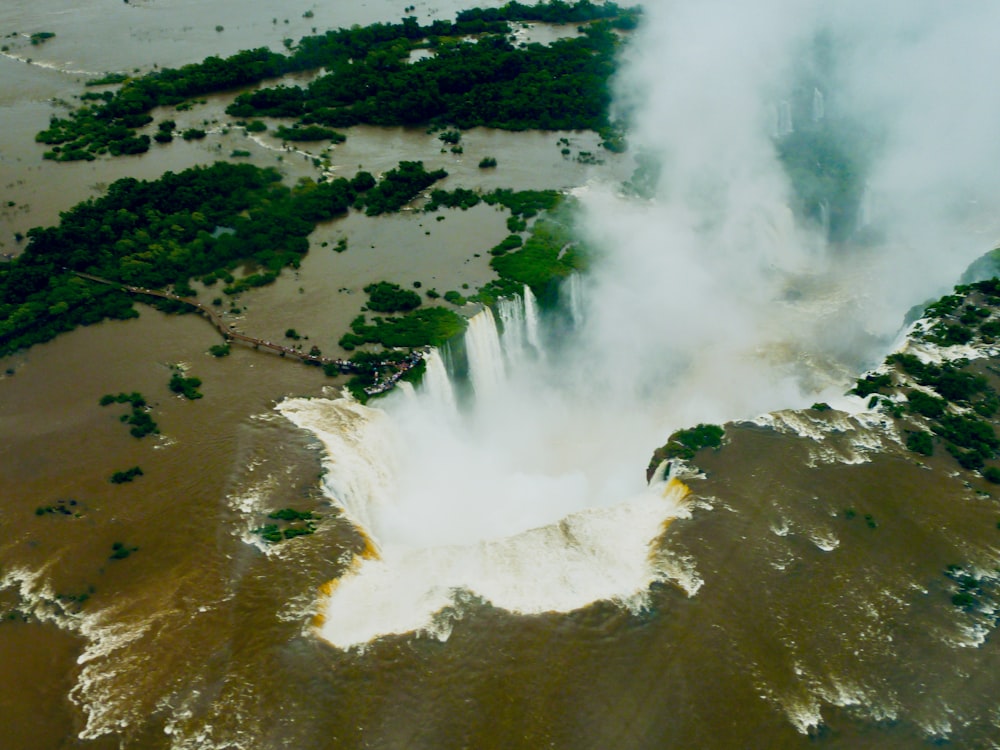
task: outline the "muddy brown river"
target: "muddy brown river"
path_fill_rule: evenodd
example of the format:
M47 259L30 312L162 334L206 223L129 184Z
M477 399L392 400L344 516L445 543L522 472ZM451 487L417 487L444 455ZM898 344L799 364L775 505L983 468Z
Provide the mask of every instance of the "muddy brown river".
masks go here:
M729 425L723 449L698 455L703 474L681 478L692 493L648 495L643 474L653 449L698 411L698 399L685 397L683 415L650 401L647 414L600 391L613 359L581 365L569 355L586 325L567 284L562 311L534 317L527 299L505 312L502 350L483 355L501 394L490 408L473 371L458 388L455 422L435 423L443 401L425 411L431 383L353 418L338 410L341 381L276 355L237 346L223 359L206 353L220 336L195 315L166 316L139 303L140 319L86 327L0 360L0 530L0 748L484 748L909 748L947 742L963 747L993 747L999 743L995 617L953 607L946 565L996 573L1000 511L989 485L957 473L947 455L919 462L874 421L850 422L817 440L801 415ZM397 19L403 9L380 2L130 0L6 1L0 12L0 33L11 48L0 61L0 252L18 253L16 233L58 221L58 214L124 175L151 178L248 149L254 164L279 167L288 182L320 175L312 157L328 157L333 173L388 170L404 157L450 171L444 187L574 188L628 177L631 157L605 154L599 166L562 156L562 137L577 151L599 152L596 134L468 131L462 155L441 152L441 141L421 130L356 128L330 153L297 153L234 129L132 158L68 164L46 162L32 135L77 94L87 73L177 65L309 33L311 29ZM505 214L482 204L472 210L367 218L357 214L318 227L300 269L242 297L229 320L243 333L277 341L292 327L329 356L364 302L363 285L382 279L444 292L492 279L488 250L506 235ZM497 533L461 543L413 543L406 524L458 531L459 505L473 503ZM341 644L320 627L351 584L379 608L342 615L371 640ZM161 433L136 440L119 420L127 405L99 406L101 395L125 391L144 394ZM268 546L255 532L281 507L318 515L315 533ZM414 633L373 626L397 604L423 606L424 593L448 602ZM831 355L834 365L812 366L826 393L846 391L860 358ZM399 463L359 462L371 445L395 456L397 436L424 435L439 455L399 452ZM376 487L410 516L374 510L370 528L359 523L345 497L376 497ZM206 121L222 131L226 97L215 97L176 117L180 128ZM169 391L172 366L201 377L204 398L188 402ZM302 397L328 417L307 429L285 412ZM851 306L814 310L808 294L789 314L821 320ZM453 13L459 2L416 2L420 19ZM137 481L112 485L111 474L140 465ZM38 48L11 33L56 32ZM421 459L431 475L428 495L410 493L422 480ZM801 356L771 352L765 357L801 366ZM495 465L462 442L512 461ZM377 560L386 562L387 578L368 577ZM496 171L476 167L485 154L498 158ZM433 494L457 496L454 504L437 506ZM387 423L401 432L362 432ZM597 585L603 570L621 576Z

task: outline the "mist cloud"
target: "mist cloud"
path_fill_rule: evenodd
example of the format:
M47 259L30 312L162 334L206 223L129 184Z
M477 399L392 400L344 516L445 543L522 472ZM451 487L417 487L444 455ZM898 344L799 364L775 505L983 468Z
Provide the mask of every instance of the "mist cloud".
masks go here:
M383 548L381 561L360 563L331 596L325 633L334 643L349 644L401 628L430 627L428 618L462 588L523 612L560 608L554 592L573 590L572 607L593 597L638 602L652 579L679 575L644 551L671 512L642 481L646 460L673 430L700 422L722 422L826 400L837 406L860 406L843 395L862 367L882 358L910 306L948 289L968 262L994 246L1000 188L991 168L997 161L1000 104L987 81L1000 53L991 38L1000 9L985 3L816 3L782 0L751 2L653 2L629 50L618 84L618 109L632 120L631 143L661 165L648 197L627 196L617 184L593 184L580 192L580 229L598 253L582 285L582 315L573 331L550 339L545 351L491 363L507 373L459 413L442 407L449 399L394 394L384 405L390 419L348 403L295 403L282 408L298 423L316 431L329 447L328 487ZM365 620L340 632L355 599L385 612L405 604L405 624ZM638 551L640 564L627 566L613 583L591 588L621 555ZM599 517L600 533L578 532ZM645 508L639 536L635 508Z

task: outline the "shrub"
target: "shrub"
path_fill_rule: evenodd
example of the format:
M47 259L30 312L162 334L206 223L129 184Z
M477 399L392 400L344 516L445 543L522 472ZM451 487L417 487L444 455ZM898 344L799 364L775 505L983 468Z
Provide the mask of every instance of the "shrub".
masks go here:
M1000 470L996 467L987 467L982 472L985 479L990 482L1000 484Z
M196 377L186 377L179 372L174 372L169 382L169 386L170 390L181 395L190 400L202 399L203 395L197 389L202 383L201 379Z
M933 440L931 434L925 431L914 431L908 433L906 440L906 447L910 450L917 453L928 456L933 455Z
M364 286L364 290L369 296L368 309L378 312L407 312L415 309L421 305L421 297L415 292L404 289L398 285L390 282L381 281Z
M142 470L138 465L126 470L114 472L109 481L114 484L120 484L133 481L136 477L144 475Z

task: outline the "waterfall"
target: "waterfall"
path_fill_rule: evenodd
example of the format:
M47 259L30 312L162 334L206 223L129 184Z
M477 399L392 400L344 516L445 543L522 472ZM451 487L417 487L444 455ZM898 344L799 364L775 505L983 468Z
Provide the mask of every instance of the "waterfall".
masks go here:
M814 88L812 104L812 120L817 123L823 120L825 116L825 102L823 93L818 88Z
M497 303L497 310L503 329L502 347L508 363L511 367L516 367L525 359L527 352L525 314L525 307L519 297L499 299Z
M496 391L505 376L505 371L498 333L492 312L487 306L481 311L471 318L464 338L468 360L470 377L477 397L483 397Z
M426 369L422 383L422 389L437 407L447 414L454 414L457 410L456 400L450 379L442 357L438 349L432 348L425 357Z
M829 239L830 229L830 212L828 200L822 200L819 206L820 220L824 240L825 239Z
M572 322L575 328L579 328L582 324L584 319L584 310L582 280L581 274L577 273L573 273L569 278L567 283L568 287L568 298L569 310Z
M872 221L873 205L873 199L870 185L866 183L859 203L857 212L856 229L859 230L863 229L870 225Z
M776 111L776 126L775 133L776 137L783 137L794 132L791 107L790 103L786 100L783 100L778 103Z
M523 304L524 310L523 315L525 323L525 331L528 343L533 347L537 355L541 356L543 352L540 339L539 330L539 317L536 298L528 285L525 285L523 292Z

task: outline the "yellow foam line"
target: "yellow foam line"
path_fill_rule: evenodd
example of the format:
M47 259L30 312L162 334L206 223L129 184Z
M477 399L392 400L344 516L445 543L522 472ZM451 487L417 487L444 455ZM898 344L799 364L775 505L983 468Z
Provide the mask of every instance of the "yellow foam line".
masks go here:
M378 547L370 537L362 529L356 529L364 542L361 551L352 557L350 564L341 576L323 583L318 587L317 610L310 623L314 629L321 629L325 623L325 612L327 603L340 583L343 577L356 571L363 560L371 560L380 558Z

